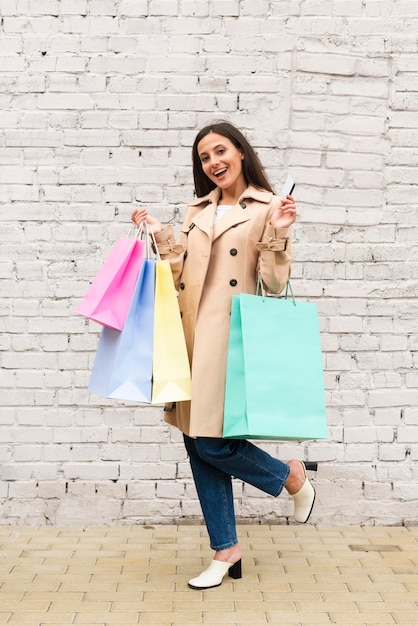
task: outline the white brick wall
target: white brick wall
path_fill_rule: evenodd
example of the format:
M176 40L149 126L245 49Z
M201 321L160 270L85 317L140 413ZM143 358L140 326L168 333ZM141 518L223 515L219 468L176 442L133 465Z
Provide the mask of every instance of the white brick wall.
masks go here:
M142 203L161 218L181 221L185 201L192 197L190 146L198 129L213 118L226 117L244 129L257 148L278 190L289 170L296 180L299 218L294 234L294 290L299 297L317 301L321 314L330 437L327 442L263 444L284 459L299 455L321 462L317 478L318 503L313 521L325 524L405 524L418 522L418 378L417 374L418 162L418 4L409 0L271 0L219 1L199 0L0 0L0 276L1 282L0 517L3 524L166 523L200 515L180 434L162 423L160 410L90 397L86 389L98 336L98 326L74 314L75 307L117 236L126 233L131 209ZM237 514L245 519L286 521L292 506L287 496L274 500L236 483Z

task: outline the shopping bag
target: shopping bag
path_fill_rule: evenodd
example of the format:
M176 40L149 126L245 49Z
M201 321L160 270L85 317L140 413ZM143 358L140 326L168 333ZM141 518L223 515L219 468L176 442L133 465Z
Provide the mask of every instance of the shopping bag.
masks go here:
M154 332L152 404L187 400L191 400L191 381L190 368L185 340L175 288L170 264L168 260L156 260L156 274L154 310Z
M145 242L139 239L128 237L119 239L114 246L77 308L76 312L103 325L120 330L123 328L129 308L138 275L142 262L142 258Z
M223 436L233 438L293 440L326 439L327 435L324 386L319 326L317 306L313 303L248 294L233 295L227 363Z
M126 320L122 331L104 327L101 334L92 371L88 388L90 392L106 397L147 403L151 403L152 381L152 360L153 346L155 259L144 259L136 284L133 296Z

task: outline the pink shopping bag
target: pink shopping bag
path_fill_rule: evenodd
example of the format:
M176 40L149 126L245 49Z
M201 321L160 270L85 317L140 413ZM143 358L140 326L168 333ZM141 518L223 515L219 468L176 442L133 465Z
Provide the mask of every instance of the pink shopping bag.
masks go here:
M145 244L143 240L129 237L118 239L76 310L76 312L105 326L118 330L122 330L128 313L136 283L143 260L143 252Z

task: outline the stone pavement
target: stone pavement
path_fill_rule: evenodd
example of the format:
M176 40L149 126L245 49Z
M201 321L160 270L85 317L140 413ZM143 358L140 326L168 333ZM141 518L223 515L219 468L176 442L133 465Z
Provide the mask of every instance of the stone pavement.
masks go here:
M339 624L346 626L391 625L418 625L418 527L334 527L262 525L239 525L239 539L244 550L242 579L234 581L226 576L221 587L204 591L188 589L187 581L207 566L212 557L204 527L195 525L166 526L75 527L36 527L0 526L0 624L28 626L56 626L66 624L82 624L92 626L128 626L138 624L157 624L161 626L198 624L211 625L227 624L235 626L277 624L288 626Z

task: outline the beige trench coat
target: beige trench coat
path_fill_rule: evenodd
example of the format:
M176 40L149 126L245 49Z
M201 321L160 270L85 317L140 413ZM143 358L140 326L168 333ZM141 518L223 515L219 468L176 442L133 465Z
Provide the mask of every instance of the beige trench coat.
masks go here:
M155 238L162 258L170 260L175 284L179 294L178 298L192 373L192 400L165 406L165 420L191 437L222 437L224 398L230 315L232 296L243 292L254 294L259 270L266 288L271 293L281 293L289 276L291 262L289 228L275 230L269 223L272 212L280 202L278 197L269 192L248 187L239 199L238 203L214 224L214 217L219 195L217 188L208 195L197 199L188 205L177 243L172 225L164 228Z

